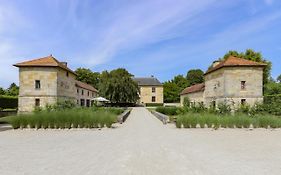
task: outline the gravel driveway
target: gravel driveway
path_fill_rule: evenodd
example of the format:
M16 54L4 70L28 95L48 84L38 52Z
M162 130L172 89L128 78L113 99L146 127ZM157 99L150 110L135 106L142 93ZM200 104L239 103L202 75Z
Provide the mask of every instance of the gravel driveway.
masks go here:
M0 174L6 175L15 174L23 174L27 175L32 174L60 175L65 174L70 175L83 174L118 174L122 175L131 174L157 174L161 175L166 174L170 175L189 174L201 175L212 174L277 174L281 174L281 130L270 131L272 130L258 129L253 131L249 131L242 129L229 129L214 131L207 129L177 129L172 125L164 125L144 108L134 108L130 116L124 124L115 129L89 130L41 130L37 131L29 130L11 130L0 132Z

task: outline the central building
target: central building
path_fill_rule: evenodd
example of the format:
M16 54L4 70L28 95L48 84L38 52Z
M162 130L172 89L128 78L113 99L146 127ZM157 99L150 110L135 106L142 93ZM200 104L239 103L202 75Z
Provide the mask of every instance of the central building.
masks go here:
M139 92L139 94L140 98L138 103L139 105L150 106L159 105L163 105L163 86L161 82L156 78L152 76L152 77L134 78L133 79L138 85L140 94Z

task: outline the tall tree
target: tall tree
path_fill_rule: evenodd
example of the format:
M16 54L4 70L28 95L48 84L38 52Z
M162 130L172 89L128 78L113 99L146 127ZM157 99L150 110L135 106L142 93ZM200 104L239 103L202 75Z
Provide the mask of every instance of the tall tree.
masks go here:
M180 88L176 83L171 81L168 81L163 83L163 88L164 102L168 103L179 102L180 98L179 99Z
M203 83L204 81L204 72L200 69L191 69L193 70L189 70L187 73L186 78L188 82L188 86L195 85L193 84Z
M5 91L1 86L0 88L0 95L5 95L6 92Z
M255 52L255 51L251 49L248 49L244 52L239 53L236 51L230 51L224 55L223 59L227 59L229 56L233 56L249 60L253 61L260 62L267 64L267 65L264 71L263 81L264 85L268 83L270 80L270 74L272 65L270 61L265 60L260 52Z
M280 83L281 83L281 73L277 78L277 82Z
M100 75L100 82L99 89L100 95L110 100L111 102L116 103L136 103L139 98L139 90L138 86L136 82L132 80L133 75L129 73L126 69L120 68L110 71L111 72L105 71Z
M12 83L6 91L6 95L13 96L18 96L19 94L19 87L14 83Z
M98 72L93 72L89 69L83 68L77 68L79 69L75 69L77 70L75 71L77 75L76 79L83 82L91 85L97 88L99 83L100 75Z

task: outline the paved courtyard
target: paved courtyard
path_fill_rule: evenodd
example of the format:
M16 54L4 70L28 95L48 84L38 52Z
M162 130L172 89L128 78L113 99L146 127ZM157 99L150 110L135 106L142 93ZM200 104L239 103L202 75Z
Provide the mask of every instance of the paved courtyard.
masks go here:
M0 174L6 175L15 174L50 174L54 175L71 174L118 174L122 175L131 174L157 174L161 175L166 174L193 174L197 175L216 174L281 174L281 130L275 130L275 131L260 129L252 131L229 129L214 131L207 129L177 129L172 125L164 125L144 108L134 108L127 121L123 124L114 129L90 130L66 130L62 131L56 130L41 130L37 131L27 130L9 130L0 132Z

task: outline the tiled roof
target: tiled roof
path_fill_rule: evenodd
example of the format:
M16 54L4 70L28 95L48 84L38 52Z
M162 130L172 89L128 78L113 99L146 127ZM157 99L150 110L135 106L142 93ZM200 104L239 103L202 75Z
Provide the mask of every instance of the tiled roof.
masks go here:
M205 87L205 84L203 83L199 84L196 84L192 86L186 88L179 94L181 95L193 93L197 92L204 91Z
M99 91L92 86L86 83L80 81L76 81L75 85L78 87L89 90L94 92L98 92Z
M162 84L157 78L151 77L147 77L145 78L133 78L133 80L137 82L139 86L162 86Z
M209 69L205 74L205 75L221 68L226 67L235 67L239 66L244 67L265 67L267 64L244 59L235 57L233 56L228 57L226 60L225 60L221 62L217 65L216 66Z
M23 62L15 64L14 66L19 67L59 67L72 73L76 75L76 73L69 68L67 66L60 62L55 58L51 55L50 56L44 57Z

